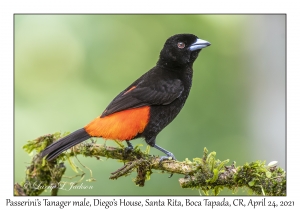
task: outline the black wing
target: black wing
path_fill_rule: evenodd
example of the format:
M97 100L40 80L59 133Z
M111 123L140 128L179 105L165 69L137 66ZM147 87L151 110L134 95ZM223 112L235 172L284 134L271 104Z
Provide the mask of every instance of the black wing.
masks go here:
M140 80L137 84L133 84L126 89L117 96L108 106L101 116L102 117L109 115L113 113L127 109L135 108L143 106L156 105L166 105L172 102L180 96L184 89L182 82L178 79L174 79L172 80L164 80L154 81L150 85L148 82L144 82L144 80Z

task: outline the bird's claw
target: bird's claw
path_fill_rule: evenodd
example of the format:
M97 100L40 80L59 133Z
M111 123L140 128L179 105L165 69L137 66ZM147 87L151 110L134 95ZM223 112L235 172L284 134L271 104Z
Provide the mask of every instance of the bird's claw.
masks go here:
M168 156L164 156L160 157L159 165L160 164L161 166L162 162L162 161L167 160L175 160L176 162L176 159L174 155L170 152L169 151L166 155Z
M176 159L174 155L170 152L166 154L168 155L166 156L162 156L160 159L159 163L161 166L162 162L162 161L167 160L171 160L169 159L177 161L176 160ZM173 174L172 172L168 178L170 178L174 175Z

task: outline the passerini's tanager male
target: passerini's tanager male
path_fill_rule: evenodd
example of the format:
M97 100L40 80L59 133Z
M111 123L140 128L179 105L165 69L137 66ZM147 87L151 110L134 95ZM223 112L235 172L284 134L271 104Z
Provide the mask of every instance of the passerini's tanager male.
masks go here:
M201 50L211 44L207 41L203 40L192 34L176 34L167 39L160 53L159 58L155 66L135 81L115 97L107 107L102 114L83 127L64 137L48 146L41 154L42 157L47 156L46 159L50 161L54 159L64 151L92 137L101 137L106 139L126 141L128 149L132 149L132 145L129 141L139 138L144 138L147 144L163 152L166 156L161 157L161 161L170 158L176 160L174 155L156 144L156 137L178 114L184 105L189 94L192 83L193 69L193 64Z

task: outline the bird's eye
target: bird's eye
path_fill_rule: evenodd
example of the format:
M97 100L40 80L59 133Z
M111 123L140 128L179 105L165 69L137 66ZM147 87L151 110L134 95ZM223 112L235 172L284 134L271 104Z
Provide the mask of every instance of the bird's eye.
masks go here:
M183 47L184 49L185 45L183 42L178 42L177 44L178 48L182 49Z

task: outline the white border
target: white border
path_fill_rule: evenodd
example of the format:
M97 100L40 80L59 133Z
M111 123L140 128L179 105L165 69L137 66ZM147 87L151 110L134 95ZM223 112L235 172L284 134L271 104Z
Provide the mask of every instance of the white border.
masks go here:
M0 24L1 31L0 36L0 95L1 107L0 111L1 145L0 154L1 168L6 170L1 170L1 209L6 209L4 198L16 200L28 200L29 198L12 197L13 161L13 73L13 14L16 13L140 13L236 13L287 13L287 142L287 154L288 162L287 166L288 176L288 196L279 198L266 198L273 200L293 200L297 203L294 205L300 207L297 190L300 182L298 180L299 167L298 160L300 136L299 133L300 128L299 119L299 97L300 93L299 82L299 36L299 8L295 1L273 1L269 0L261 1L253 0L248 2L235 0L235 1L180 1L173 0L161 1L153 0L148 2L142 1L81 1L35 1L31 0L25 1L13 1L3 0L0 4L1 11ZM84 198L60 197L54 200L63 200L82 199ZM147 197L126 197L126 199L137 200L145 200ZM220 198L208 197L212 200L223 200ZM111 197L104 197L105 200L114 199ZM235 197L225 198L232 201ZM186 198L178 197L179 201ZM251 199L247 197L241 197L244 199ZM166 199L169 197L164 197L161 199ZM161 209L165 207L155 207ZM88 198L92 200L93 196ZM262 199L259 196L257 200ZM38 199L42 200L43 196ZM191 199L199 199L194 197Z

